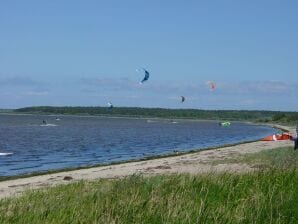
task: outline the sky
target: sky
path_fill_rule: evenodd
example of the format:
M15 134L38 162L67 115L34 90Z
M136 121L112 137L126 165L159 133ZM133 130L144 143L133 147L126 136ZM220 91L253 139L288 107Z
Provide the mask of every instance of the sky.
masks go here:
M117 106L214 109L259 110L298 111L298 1L292 0L219 0L206 1L150 0L103 1L57 0L48 1L42 0L0 0L0 108L15 108L46 105L55 106L107 106L108 101ZM146 68L150 73L150 79L143 84L139 84L144 75L139 69ZM211 91L206 83L209 79L215 81L216 91ZM179 102L181 94L187 98L184 103Z

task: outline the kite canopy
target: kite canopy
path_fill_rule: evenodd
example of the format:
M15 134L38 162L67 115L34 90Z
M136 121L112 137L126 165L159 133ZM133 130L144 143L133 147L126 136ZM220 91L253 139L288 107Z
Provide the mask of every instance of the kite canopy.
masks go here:
M209 85L210 91L214 91L215 89L215 83L212 81L207 81L206 84Z
M148 71L146 69L142 68L144 71L144 75L145 75L142 81L140 82L141 84L148 80L150 75Z
M185 97L184 96L180 96L181 98L181 102L182 104L185 100Z
M227 121L223 121L225 122L220 122L219 125L225 127L227 127L231 125L231 122Z
M290 134L286 132L285 132L281 134L275 134L268 136L265 137L260 140L264 141L272 141L287 140L292 140L293 138L294 137Z
M108 102L108 106L110 109L114 107L112 103L110 102Z

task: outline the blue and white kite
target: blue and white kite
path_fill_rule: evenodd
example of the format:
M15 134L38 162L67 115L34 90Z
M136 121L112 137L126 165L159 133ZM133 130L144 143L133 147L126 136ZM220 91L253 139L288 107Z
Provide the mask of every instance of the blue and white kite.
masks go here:
M148 80L150 75L148 71L146 69L142 68L144 71L145 75L143 79L140 83L141 84Z

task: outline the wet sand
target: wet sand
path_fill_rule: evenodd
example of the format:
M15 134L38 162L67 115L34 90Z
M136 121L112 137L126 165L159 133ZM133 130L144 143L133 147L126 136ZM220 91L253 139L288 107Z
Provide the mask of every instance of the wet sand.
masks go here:
M217 161L228 159L236 158L244 154L254 153L275 148L294 145L292 141L286 141L270 142L258 141L256 142L246 143L233 146L225 147L176 156L136 162L132 162L120 164L68 171L51 174L42 175L5 181L0 182L0 198L2 198L19 195L26 190L31 189L36 189L74 182L82 180L93 180L103 178L111 179L124 177L135 174L140 175L147 175L185 173L196 174L207 172L246 172L253 171L255 168L243 163L221 163ZM293 128L282 126L278 126L278 127L291 132L294 133Z

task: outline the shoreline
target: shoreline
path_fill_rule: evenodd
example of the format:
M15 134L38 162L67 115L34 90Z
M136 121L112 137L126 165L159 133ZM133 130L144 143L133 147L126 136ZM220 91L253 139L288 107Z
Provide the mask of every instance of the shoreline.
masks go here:
M52 174L63 172L73 171L77 170L94 168L110 166L135 162L139 162L158 159L169 158L177 156L181 156L189 154L197 153L203 151L219 149L236 146L243 144L257 142L261 140L259 139L255 140L249 140L241 142L235 143L225 144L217 146L212 146L204 148L194 148L188 149L184 151L178 151L174 150L171 152L163 154L149 156L136 159L132 159L120 161L116 161L107 163L102 163L98 164L75 167L45 170L46 171L37 171L29 173L26 173L9 176L0 176L0 183L3 181L13 180L23 178L27 178L35 176L39 176L43 175ZM275 124L257 124L253 122L247 121L248 122L234 121L236 122L245 123L250 125L261 126L269 126L275 129L278 129L284 132L290 132L291 128L286 126ZM197 121L215 122L216 121L210 120L193 120ZM160 120L168 120L170 119L165 119L161 118ZM147 119L145 118L135 118L137 119ZM33 113L29 115L34 115ZM65 115L68 116L70 115ZM73 115L76 116L78 115Z
M195 149L191 149L188 151L175 151L175 150L171 153L164 154L158 155L154 155L137 159L125 160L121 161L117 161L109 163L104 163L87 166L85 166L69 168L53 169L44 171L38 171L34 172L15 175L9 176L0 176L0 183L4 181L13 180L38 176L50 174L54 174L63 172L67 172L79 170L95 168L111 166L125 164L136 162L151 161L149 160L163 159L191 154L197 153L199 152L220 149L228 147L232 147L244 144L256 142L261 141L259 140L252 140L250 141L246 141L238 143L228 144L217 146L205 148Z
M132 175L160 175L186 173L193 174L197 174L209 172L233 172L237 173L254 171L256 169L245 164L235 163L226 164L222 163L213 164L214 162L237 157L246 154L253 153L276 148L289 146L293 145L291 141L270 142L256 141L249 142L203 150L199 151L195 151L177 155L168 155L167 157L159 158L155 158L137 161L133 161L116 164L107 165L88 168L80 168L73 170L42 174L40 174L28 177L18 177L18 179L6 180L0 182L0 198L16 196L29 189L37 189L75 182L83 180L92 180L104 178L107 179L123 178ZM293 133L293 128L279 125L277 127Z

